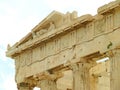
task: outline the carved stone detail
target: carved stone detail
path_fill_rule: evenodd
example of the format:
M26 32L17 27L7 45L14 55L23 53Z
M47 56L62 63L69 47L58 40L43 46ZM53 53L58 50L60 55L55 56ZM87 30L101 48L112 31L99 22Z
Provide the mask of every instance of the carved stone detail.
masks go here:
M57 90L57 86L55 81L49 80L42 80L38 82L38 86L42 89L40 90Z
M50 27L49 25L48 31L54 30L55 29L55 25L54 22L50 22Z
M73 75L73 90L90 90L90 76L89 71L90 69L93 65L89 63L85 63L87 62L83 63L75 64L72 65Z
M47 29L42 29L36 33L38 37L39 36L45 34L47 31Z
M110 68L111 66L110 77L111 82L110 85L110 90L119 90L120 88L120 84L119 86L120 80L120 66L119 68L120 64L120 49L117 49L112 51L112 56L110 53L110 66L111 64Z
M104 17L102 16L97 16L99 17L98 20L95 21L95 30L94 28L95 32L95 36L102 34L105 32L105 24L106 22Z
M64 19L64 24L70 23L71 19L70 14L71 13L67 12Z
M11 47L9 43L7 46L7 50L10 50Z
M33 89L32 85L31 87L29 83L23 83L25 82L21 83L17 85L18 89L19 90L33 90Z
M32 34L33 39L36 38L36 33L33 31L31 32Z

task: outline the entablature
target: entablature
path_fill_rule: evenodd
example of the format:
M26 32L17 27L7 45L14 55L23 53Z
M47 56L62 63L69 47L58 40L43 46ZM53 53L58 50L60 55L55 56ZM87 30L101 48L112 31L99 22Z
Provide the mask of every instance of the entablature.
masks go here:
M106 14L114 11L114 9L120 7L120 1L118 0L114 1L113 1L98 8L97 12L99 13L97 14L105 15Z
M41 30L38 32L36 32L37 30L37 28L35 32L35 29L34 29L29 33L28 34L28 35L23 38L18 42L14 45L12 46L14 47L9 48L9 50L7 52L7 56L11 57L17 54L22 52L23 51L27 49L31 49L29 48L34 47L39 44L43 42L45 42L50 39L59 35L61 35L67 32L70 32L68 31L75 29L73 28L77 28L83 26L84 26L88 23L92 21L94 19L91 15L87 14L88 15L84 15L80 17L76 18L74 18L74 20L69 22L69 19L67 22L69 23L65 23L67 24L60 26L62 27L56 28L54 26L51 26L47 29L51 28L54 29L50 31L45 33L45 34L43 34L37 37L36 35L39 33L40 35L40 31L43 31ZM72 15L73 15L72 17L76 15L75 13L76 13L75 11ZM67 13L68 14L67 16L71 15L70 14L71 13ZM50 22L52 24L50 25L54 24ZM43 32L44 33L44 29Z

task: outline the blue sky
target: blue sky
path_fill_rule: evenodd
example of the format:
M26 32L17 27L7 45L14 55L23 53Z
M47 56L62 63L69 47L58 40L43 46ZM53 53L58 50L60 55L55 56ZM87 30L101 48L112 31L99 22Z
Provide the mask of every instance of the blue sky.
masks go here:
M36 25L43 19L51 12L54 10L56 10L60 12L65 13L68 11L71 12L75 10L78 11L78 15L89 14L95 15L98 7L107 3L114 0L0 0L0 90L17 90L15 85L14 78L15 71L14 67L14 60L11 59L6 57L5 56L6 47L8 43L12 45L16 42L18 41L29 32L30 32L32 28Z

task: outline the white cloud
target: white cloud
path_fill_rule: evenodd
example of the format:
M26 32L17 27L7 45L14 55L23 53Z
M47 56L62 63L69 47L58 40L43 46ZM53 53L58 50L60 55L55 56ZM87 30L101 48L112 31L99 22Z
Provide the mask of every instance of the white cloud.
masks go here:
M54 10L57 10L63 12L64 10L64 12L76 10L77 11L81 14L80 15L88 13L92 14L96 14L97 8L100 7L100 6L105 4L111 1L114 1L112 0L46 0L46 2L48 6L49 7Z
M4 90L17 90L17 88L16 84L14 80L14 77L11 75L3 75L1 72L0 74L1 79L2 78L2 82L0 86L0 88L2 88ZM1 76L2 74L2 77Z
M4 61L7 60L5 53L5 48L4 47L0 45L0 60Z
M33 14L30 14L24 17L23 17L24 15L22 14L26 12L23 9L23 13L19 12L19 8L15 8L7 3L2 3L0 7L0 10L3 12L0 12L0 44L1 44L5 46L6 44L6 47L8 43L12 44L12 45L16 42L18 41L29 32L31 31L31 30L40 20L38 16L38 15L33 13ZM32 11L31 9L31 13L32 13Z
M72 2L74 1L72 0L73 1L67 0L58 0L60 1L56 0L49 0L51 1L47 0L46 1L50 8L51 6L52 9L63 10L68 7L70 7Z
M0 26L1 24L0 29L0 43L2 44L6 44L7 41L8 43L11 39L10 35L14 36L13 35L13 30L16 30L17 26L18 28L16 19L17 17L16 18L17 14L16 16L17 11L16 13L17 10L16 10L10 6L8 5L3 5L5 6L1 7L0 8L3 8L4 13L2 13L4 14L0 13Z
M13 77L8 77L3 83L4 90L8 90L12 89L13 90L17 90L17 87Z
M3 72L0 72L0 76L1 80L4 80L6 78Z

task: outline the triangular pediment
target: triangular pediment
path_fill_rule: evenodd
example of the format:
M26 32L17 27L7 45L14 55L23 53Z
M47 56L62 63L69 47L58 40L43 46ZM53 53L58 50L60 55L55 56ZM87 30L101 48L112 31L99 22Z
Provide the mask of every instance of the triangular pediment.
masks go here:
M44 19L37 25L31 30L35 32L41 29L48 28L50 23L50 22L54 22L54 23L57 27L56 23L57 25L57 21L58 23L65 15L59 12L55 11L52 12Z
M54 22L55 26L57 26L57 23L64 18L65 15L59 12L55 11L52 12L38 24L32 29L30 33L29 33L19 41L18 45L19 45L27 41L33 37L32 32L37 32L43 29L47 29L46 30L50 27L50 22Z

